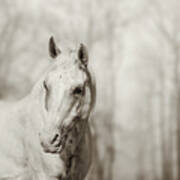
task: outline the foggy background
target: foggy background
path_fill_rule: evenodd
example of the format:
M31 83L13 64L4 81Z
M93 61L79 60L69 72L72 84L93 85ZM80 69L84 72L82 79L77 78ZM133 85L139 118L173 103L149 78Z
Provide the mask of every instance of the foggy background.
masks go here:
M176 0L79 0L75 1L67 0L33 0L29 1L17 0L0 0L0 99L9 100L16 100L22 98L30 92L32 87L49 64L48 45L49 36L54 35L55 39L61 44L64 40L72 42L83 42L88 46L90 57L90 64L92 67L97 84L97 102L95 112L91 123L93 131L94 153L93 165L88 180L180 180L180 77L179 73L180 51L180 1Z

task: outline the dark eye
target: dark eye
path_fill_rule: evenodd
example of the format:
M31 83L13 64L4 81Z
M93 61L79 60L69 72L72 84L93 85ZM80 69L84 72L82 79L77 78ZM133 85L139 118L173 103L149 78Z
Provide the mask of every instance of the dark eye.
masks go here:
M79 95L83 94L83 90L82 87L76 87L73 91L73 95Z
M45 81L43 81L43 85L46 91L48 91L48 89L47 85Z
M49 91L48 87L45 81L43 82L43 86L46 92L45 95L45 107L48 112L48 103Z

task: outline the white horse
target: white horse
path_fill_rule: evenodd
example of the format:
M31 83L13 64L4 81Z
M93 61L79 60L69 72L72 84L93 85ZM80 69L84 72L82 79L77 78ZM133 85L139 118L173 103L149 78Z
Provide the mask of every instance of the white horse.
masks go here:
M62 179L73 180L83 180L87 174L91 161L91 136L88 123L89 117L95 102L95 86L88 68L88 55L86 47L81 43L78 48L72 49L67 49L62 52L56 45L52 36L49 41L49 51L50 55L54 61L47 71L34 87L29 95L18 102L10 103L0 102L0 180L58 180Z

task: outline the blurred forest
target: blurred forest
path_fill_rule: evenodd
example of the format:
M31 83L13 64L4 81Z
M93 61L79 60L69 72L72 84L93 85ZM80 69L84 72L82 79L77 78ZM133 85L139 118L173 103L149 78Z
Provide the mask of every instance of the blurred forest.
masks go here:
M180 1L176 0L82 0L75 1L67 0L33 0L29 1L19 0L0 0L0 99L10 100L14 100L22 98L30 92L32 87L49 64L49 60L47 44L50 36L53 34L60 44L65 41L84 42L88 46L90 57L90 61L97 83L97 105L91 123L93 128L94 156L91 172L87 178L89 180L180 180L180 76L179 72L180 54Z

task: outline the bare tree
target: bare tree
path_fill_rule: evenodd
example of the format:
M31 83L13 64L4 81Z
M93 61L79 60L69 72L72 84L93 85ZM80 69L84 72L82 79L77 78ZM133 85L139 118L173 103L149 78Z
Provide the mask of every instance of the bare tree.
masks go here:
M164 70L163 74L161 76L162 89L161 98L161 109L166 108L166 104L163 102L166 98L167 100L168 92L165 86L165 79L171 81L174 91L170 94L168 98L170 103L167 108L171 111L167 120L166 112L164 111L161 112L162 118L162 149L163 171L163 179L173 179L173 166L174 168L173 155L175 146L177 147L176 153L177 155L177 179L180 179L180 158L179 154L180 144L180 115L179 111L180 107L180 92L179 69L179 38L178 40L179 32L179 17L180 19L179 13L174 13L177 11L174 9L173 19L166 17L159 1L154 1L154 5L157 13L156 25L159 32L160 40L165 42L169 48L169 50L172 54L171 60L171 64L173 64L172 68L167 71ZM174 132L177 124L176 138L174 136ZM167 24L170 24L172 31L169 31L169 28ZM178 5L178 1L175 1L174 7ZM176 145L174 145L175 139L176 139Z

